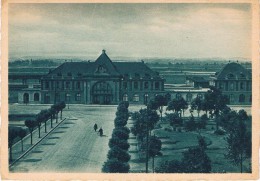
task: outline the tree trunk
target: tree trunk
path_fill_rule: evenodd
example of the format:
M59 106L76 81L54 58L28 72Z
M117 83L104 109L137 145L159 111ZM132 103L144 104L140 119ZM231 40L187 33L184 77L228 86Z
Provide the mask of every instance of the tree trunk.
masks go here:
M22 149L21 149L23 153L23 138L21 140L21 147Z
M45 121L45 133L47 133L47 128L46 125L47 127L46 122L48 121Z
M147 128L146 133L146 173L148 173L148 150L149 152L148 147L148 142L149 132L148 127L148 123L146 123L146 130Z
M38 126L38 127L39 139L41 137L40 134L40 126Z
M152 159L153 163L152 161L153 172L154 174L154 160L156 158L152 157Z
M10 163L12 160L12 142L10 145L9 158Z
M32 131L30 131L31 139L31 146L32 144Z
M56 114L56 123L58 123L58 111Z
M53 115L51 115L51 129L53 127L52 122L53 124Z
M61 108L60 118L62 121L62 110Z
M243 172L243 163L242 165L243 162L242 155L241 153L240 160L240 170L242 174Z

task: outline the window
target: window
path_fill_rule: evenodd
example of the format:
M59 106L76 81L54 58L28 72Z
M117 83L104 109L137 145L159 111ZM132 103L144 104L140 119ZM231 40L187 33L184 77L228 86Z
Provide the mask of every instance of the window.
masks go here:
M138 94L134 94L133 99L134 102L139 102L139 95Z
M123 101L128 101L128 96L129 95L125 94L123 96Z
M138 82L135 81L134 84L134 89L138 89Z
M72 76L72 74L73 73L69 72L68 71L67 76Z
M242 81L240 84L240 90L243 90L244 88L244 83Z
M146 83L145 81L144 85L144 89L148 89L149 86L147 81Z
M49 89L49 82L47 80L45 83L45 88L48 89Z
M182 95L179 93L176 94L176 99L179 100L182 98Z
M148 101L149 94L148 96L147 92L144 96L144 104L147 105Z
M249 102L252 102L252 95L250 95L249 98Z
M232 94L230 94L229 98L229 102L232 103L234 102L234 95Z
M159 85L160 87L159 83L160 82L155 82L155 89L159 89Z
M245 102L245 95L244 94L240 94L239 97L239 102L241 103Z
M56 88L59 89L59 82L57 80L56 84Z
M65 96L65 101L70 101L70 94L66 93Z
M81 94L79 93L77 93L75 97L76 102L77 101L80 101L81 99Z
M39 93L35 93L34 96L34 101L39 101Z
M127 89L127 82L123 82L123 89Z
M79 80L76 84L76 88L79 89L80 89L81 86Z
M66 89L70 89L70 82L67 81L66 84Z
M240 73L240 78L243 79L245 78L245 75L242 73Z
M230 90L234 90L234 83L232 81L230 84Z
M58 93L56 93L55 96L56 101L54 102L60 102L61 101L60 98L60 94Z
M223 86L221 82L219 82L219 89L223 89Z
M236 77L232 74L228 74L227 77L229 79L234 79Z
M197 96L200 100L201 99L203 98L203 95L200 93L198 93Z
M187 102L191 102L192 100L192 94L190 93L189 92L186 96L186 100Z

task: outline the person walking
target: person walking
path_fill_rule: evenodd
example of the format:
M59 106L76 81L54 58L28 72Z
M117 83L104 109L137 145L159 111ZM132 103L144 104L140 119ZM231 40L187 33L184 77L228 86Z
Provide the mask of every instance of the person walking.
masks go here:
M100 136L103 136L103 131L102 127L101 127L98 132L100 133Z
M98 128L96 123L95 122L94 129L96 133L97 128Z

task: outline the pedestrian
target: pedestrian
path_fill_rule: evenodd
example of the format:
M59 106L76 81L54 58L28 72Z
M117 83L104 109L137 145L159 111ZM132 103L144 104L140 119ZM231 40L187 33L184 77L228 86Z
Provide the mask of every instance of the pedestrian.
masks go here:
M103 131L102 127L101 127L98 132L100 133L100 136L103 136Z
M95 123L94 127L95 133L98 127L96 123Z

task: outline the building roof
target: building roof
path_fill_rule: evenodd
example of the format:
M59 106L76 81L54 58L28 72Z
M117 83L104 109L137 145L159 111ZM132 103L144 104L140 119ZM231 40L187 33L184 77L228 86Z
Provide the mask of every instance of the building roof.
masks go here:
M137 75L140 77L144 77L148 76L153 77L158 77L158 74L152 70L146 65L142 62L112 62L105 52L104 50L103 50L101 55L97 58L95 62L66 62L61 65L46 75L47 77L52 76L57 76L59 73L59 76L76 76L80 74L80 75L85 76L89 75L89 76L93 75L94 76L102 75L117 76L123 76L134 77Z
M242 78L247 79L251 79L251 75L249 71L240 64L232 62L227 64L217 73L216 78L219 79L237 79Z

